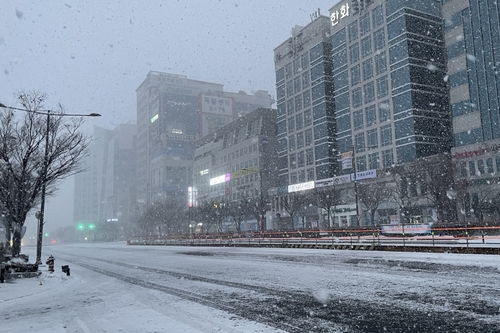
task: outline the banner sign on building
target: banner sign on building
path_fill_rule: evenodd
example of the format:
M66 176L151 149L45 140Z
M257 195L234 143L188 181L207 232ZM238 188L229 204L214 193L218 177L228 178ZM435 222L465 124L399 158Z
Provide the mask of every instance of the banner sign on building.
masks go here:
M351 181L351 175L344 175L340 176L337 176L333 178L333 185L336 185L348 183Z
M310 181L310 182L301 183L299 184L289 185L288 188L288 193L297 192L312 189L315 187L315 183L314 181Z
M327 179L317 180L315 186L317 188L319 188L333 185L333 178L329 178Z
M230 181L230 175L229 173L227 174L216 177L210 179L209 182L210 185L214 185Z
M344 170L353 168L352 167L352 157L353 153L354 152L350 151L341 154L342 168Z
M214 96L207 95L203 94L201 97L201 112L205 113L209 113L229 116L233 116L233 100L230 98L226 98Z
M360 180L367 179L376 178L377 174L376 169L372 169L370 170L357 172L356 174L356 178L354 178L354 174L351 174L352 180Z

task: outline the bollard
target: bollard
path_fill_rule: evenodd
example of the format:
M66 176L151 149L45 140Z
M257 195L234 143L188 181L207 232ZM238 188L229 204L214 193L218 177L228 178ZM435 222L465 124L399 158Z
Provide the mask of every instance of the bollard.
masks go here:
M51 255L50 255L47 260L46 263L48 266L48 271L51 273L55 272L54 271L54 264L55 258Z
M62 271L64 274L65 272L67 276L70 276L70 270L69 265L63 265L64 266L61 266Z

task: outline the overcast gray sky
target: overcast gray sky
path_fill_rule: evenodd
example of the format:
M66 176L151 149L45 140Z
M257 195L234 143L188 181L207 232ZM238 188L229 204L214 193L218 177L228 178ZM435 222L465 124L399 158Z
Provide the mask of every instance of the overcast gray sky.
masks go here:
M260 0L151 0L142 2L111 0L62 1L54 0L42 1L0 0L0 103L15 105L15 92L22 90L37 90L49 93L48 109L60 102L66 107L67 113L99 112L102 118L86 120L88 128L93 123L109 128L135 118L136 106L136 89L150 70L186 75L188 78L224 84L224 90L235 92L243 90L249 93L259 90L266 90L275 97L273 49L291 36L291 28L295 25L307 25L311 20L309 15L319 9L324 16L338 0L282 0L278 1ZM72 223L72 184L64 184L56 198L49 199L47 206L47 227Z

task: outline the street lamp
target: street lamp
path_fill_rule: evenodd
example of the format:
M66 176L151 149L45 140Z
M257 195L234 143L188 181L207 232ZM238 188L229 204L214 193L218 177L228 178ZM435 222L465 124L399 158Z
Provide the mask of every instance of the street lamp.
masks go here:
M362 146L353 146L352 149L352 160L354 179L354 187L355 197L356 217L356 222L359 226L360 222L359 211L358 197L357 176L357 169L355 155L356 148L363 149L368 149L377 148L377 146L368 146L370 147Z
M41 257L43 237L44 213L45 206L46 186L46 179L48 168L49 143L50 125L50 118L52 110L31 110L12 107L0 103L0 107L3 108L37 114L46 115L47 119L46 120L45 145L44 160L41 178L42 182L41 195L41 201L40 210L41 211L37 212L38 224L37 251L36 256L36 264L42 264ZM73 114L57 113L56 116L63 117L61 116L74 117L98 117L102 115L98 113L82 114Z

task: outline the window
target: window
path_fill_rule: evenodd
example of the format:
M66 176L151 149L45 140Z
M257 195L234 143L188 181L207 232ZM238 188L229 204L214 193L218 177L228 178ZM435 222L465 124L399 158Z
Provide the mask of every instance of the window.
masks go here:
M297 153L297 157L298 167L301 168L299 167L304 167L305 165L305 160L304 151L301 151Z
M289 115L290 115L294 113L294 99L292 98L287 101L287 111Z
M297 149L302 149L304 146L304 136L303 132L299 132L301 133L297 133L296 137L297 143L296 141L297 145Z
M475 176L476 174L475 161L469 161L469 175L471 176Z
M378 145L378 130L376 129L372 129L367 131L367 139L368 147L377 147Z
M382 146L392 145L392 130L391 125L386 125L382 127L381 128L381 142Z
M309 71L304 72L306 73L302 73L302 84L303 88L305 88L309 86L310 79L309 74L310 76Z
M383 76L383 77L377 79L377 96L378 98L382 98L388 95L389 88L388 85L388 80L387 76Z
M307 150L306 148L306 165L313 165L314 163L314 159L313 150L312 148L308 148Z
M376 123L376 109L375 105L372 105L366 108L365 107L366 125L367 127L372 125Z
M293 116L288 119L288 132L292 132L295 131L295 118Z
M310 126L312 123L312 119L311 110L309 109L304 111L304 126Z
M298 58L293 60L294 72L296 74L302 70L300 63L300 59Z
M477 163L478 171L478 175L483 175L485 174L484 161L484 160L480 159L482 160L478 160Z
M292 63L291 62L285 65L285 73L286 79L291 78L293 75L292 67Z
M394 164L393 157L393 153L392 149L390 149L382 152L383 167L385 168L390 167Z
M296 129L299 130L303 128L303 114L301 113L296 115Z
M305 145L308 146L312 144L313 142L313 140L312 129L306 129L304 133L305 133Z
M385 35L384 28L382 28L373 33L374 39L374 47L375 51L382 49L385 47Z
M374 28L379 26L383 24L384 20L384 15L382 5L379 5L372 10L372 18L373 26Z
M303 96L303 107L308 107L312 104L311 103L310 91L308 90L309 91L305 91L302 96Z
M298 182L301 183L305 182L305 170L299 170L298 173ZM299 168L300 166L300 157L299 159ZM302 159L303 161L304 157L302 154Z
M289 151L294 151L296 148L296 144L295 137L296 136L293 135L289 136L288 142L289 146Z
M284 69L283 67L281 68L280 69L276 71L276 82L280 82L280 81L284 80Z
M357 172L366 171L366 157L364 156L359 156L361 157L356 157L356 168Z
M369 32L370 30L370 17L369 12L368 12L360 18L360 32L361 34L365 34Z
M306 69L307 67L308 69L309 63L309 53L306 53L301 56L301 62L302 70Z
M467 177L467 164L466 162L462 162L461 161L460 166L461 177Z
M486 171L490 174L494 174L493 163L493 162L492 158L487 158L486 162L487 168L488 171Z
M365 141L365 137L364 133L359 133L355 135L355 146L356 152L359 152L364 151L366 146ZM360 171L362 170L357 170Z
M357 87L359 88L353 89L352 94L352 104L353 108L356 108L362 105L362 95L361 88Z
M496 167L497 172L500 172L500 156L496 156L498 157L495 157Z
M321 57L323 54L323 43L321 43L311 48L310 53L310 61L312 62L317 59Z
M302 109L302 97L299 93L299 95L295 97L295 110L299 111L300 110Z
M293 95L293 81L290 81L286 83L286 94L288 97L292 95Z
M375 100L375 93L374 82L372 81L364 85L364 95L365 103L369 103Z
M349 41L352 41L357 39L358 37L358 30L357 21L354 22L350 24L349 23L348 29Z
M289 157L289 168L292 169L296 169L297 166L296 161L296 154L290 154Z
M361 54L363 58L371 54L372 50L371 41L371 36L368 36L361 40Z
M362 129L364 125L363 117L363 113L361 110L353 113L354 125L354 129L357 130Z
M375 69L377 74L380 74L386 71L387 70L386 53L385 51L384 51L379 54L375 55Z
M358 43L356 43L352 45L349 50L350 60L351 64L352 63L359 61L359 55L360 57L359 51L359 47Z
M373 63L371 58L363 62L363 80L367 80L373 77Z
M360 68L359 64L351 68L351 86L353 86L359 84L361 80Z
M300 91L301 89L301 80L300 76L299 76L294 79L294 92L296 93Z
M379 160L378 153L372 153L368 155L369 165L369 169L379 169Z
M310 181L315 180L314 175L314 168L310 168L308 169L307 170L307 181Z
M382 122L390 120L390 114L391 116L390 107L389 101L383 101L378 104L379 110L379 121Z
M345 44L346 42L346 33L345 28L342 28L342 29L335 33L332 37L332 48L335 49Z

